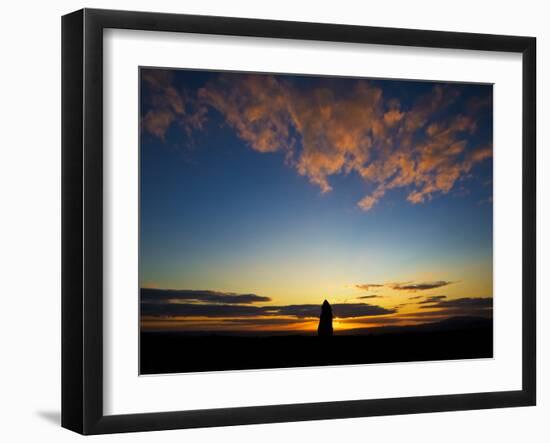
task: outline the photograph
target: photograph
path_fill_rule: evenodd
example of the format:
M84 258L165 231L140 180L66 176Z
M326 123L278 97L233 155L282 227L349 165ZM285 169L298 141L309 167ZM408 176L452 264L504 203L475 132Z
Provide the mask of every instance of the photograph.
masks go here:
M240 72L147 67L139 68L139 235L140 375L151 374L493 358L493 84L275 73Z

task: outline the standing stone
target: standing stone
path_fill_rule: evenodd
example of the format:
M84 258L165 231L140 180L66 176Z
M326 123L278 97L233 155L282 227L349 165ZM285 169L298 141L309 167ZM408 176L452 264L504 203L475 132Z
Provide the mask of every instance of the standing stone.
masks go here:
M329 337L333 335L333 330L332 321L333 317L332 313L332 309L328 301L324 299L323 305L322 303L320 318L318 328L318 336L323 337Z

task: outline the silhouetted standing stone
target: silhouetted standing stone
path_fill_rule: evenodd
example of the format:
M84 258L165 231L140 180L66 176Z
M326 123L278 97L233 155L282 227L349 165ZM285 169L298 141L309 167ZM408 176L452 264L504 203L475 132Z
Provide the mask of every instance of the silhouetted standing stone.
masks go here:
M321 308L321 312L318 329L318 336L323 337L333 336L333 330L332 321L333 317L332 313L332 309L328 301L324 300Z

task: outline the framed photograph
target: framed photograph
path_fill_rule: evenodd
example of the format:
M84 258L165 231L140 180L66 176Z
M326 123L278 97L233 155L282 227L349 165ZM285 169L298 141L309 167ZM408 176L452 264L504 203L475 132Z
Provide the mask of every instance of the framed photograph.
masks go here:
M522 406L536 404L536 292L535 77L536 43L535 38L231 18L84 9L62 17L63 190L62 229L62 426L83 434L92 434Z

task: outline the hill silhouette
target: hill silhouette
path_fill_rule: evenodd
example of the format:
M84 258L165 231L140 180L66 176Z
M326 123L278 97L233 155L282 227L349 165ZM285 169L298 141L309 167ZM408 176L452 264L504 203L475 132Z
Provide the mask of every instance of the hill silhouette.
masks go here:
M261 334L237 331L220 333L211 331L191 332L140 332L140 374L177 373L228 370L279 368L332 365L381 363L482 358L491 358L493 354L493 334L492 319L477 317L454 317L442 321L412 326L389 326L341 331L332 336L317 337L314 332L301 334L265 332Z

